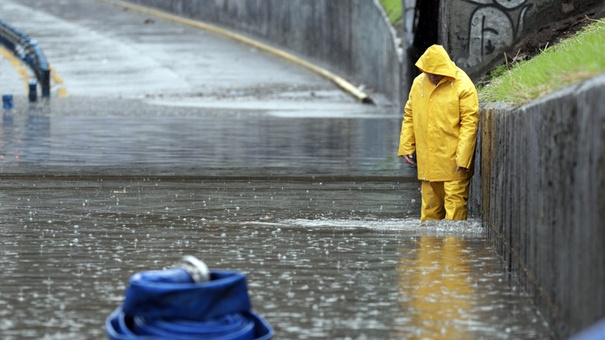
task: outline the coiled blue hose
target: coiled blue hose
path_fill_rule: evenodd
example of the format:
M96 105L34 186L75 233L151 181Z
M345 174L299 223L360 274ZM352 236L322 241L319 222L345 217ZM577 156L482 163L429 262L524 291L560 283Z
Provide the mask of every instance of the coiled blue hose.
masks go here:
M245 275L235 272L211 271L207 282L197 283L193 281L189 272L181 267L166 270L140 272L131 277L123 305L112 313L105 322L108 337L112 340L163 339L185 340L196 339L227 340L269 340L273 335L273 330L267 322L251 310Z

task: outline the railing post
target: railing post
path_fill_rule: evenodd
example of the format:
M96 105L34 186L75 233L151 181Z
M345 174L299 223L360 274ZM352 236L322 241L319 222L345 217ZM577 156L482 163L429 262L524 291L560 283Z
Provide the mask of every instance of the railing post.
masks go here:
M50 97L50 70L45 68L42 72L42 85L41 83L42 91L42 98L46 98Z
M33 79L29 81L28 88L29 89L28 93L28 97L30 102L35 102L37 99L37 81Z

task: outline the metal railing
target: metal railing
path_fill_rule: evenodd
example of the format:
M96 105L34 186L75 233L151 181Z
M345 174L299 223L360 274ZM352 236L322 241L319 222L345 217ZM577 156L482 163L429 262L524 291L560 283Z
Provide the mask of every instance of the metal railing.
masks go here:
M36 41L32 39L27 35L21 32L4 21L0 20L0 43L2 44L31 68L37 79L42 89L42 97L50 97L50 67L42 50L38 45Z

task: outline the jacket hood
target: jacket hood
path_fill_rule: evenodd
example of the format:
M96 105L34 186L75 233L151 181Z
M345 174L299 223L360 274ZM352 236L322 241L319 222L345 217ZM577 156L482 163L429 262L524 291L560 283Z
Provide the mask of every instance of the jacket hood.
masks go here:
M418 60L415 65L422 71L425 73L440 75L456 79L457 68L454 62L450 58L445 49L439 45L431 45Z

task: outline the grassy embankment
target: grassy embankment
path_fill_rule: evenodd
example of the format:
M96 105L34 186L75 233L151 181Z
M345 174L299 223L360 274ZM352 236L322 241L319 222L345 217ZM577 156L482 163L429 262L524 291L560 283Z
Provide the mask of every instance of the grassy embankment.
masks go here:
M402 18L402 0L380 0L383 8L387 14L392 25L397 26L401 24Z
M480 102L490 102L501 101L514 106L521 106L546 94L605 72L605 54L603 50L605 43L605 20L594 20L594 22L586 27L576 35L554 46L546 48L534 58L511 65L504 65L492 72L490 83L479 89ZM401 24L402 12L402 0L380 0L393 25Z
M541 53L529 60L520 62L509 68L506 64L492 73L493 77L489 84L479 89L480 102L491 102L500 101L515 106L521 106L546 94L605 72L605 20L595 20L577 34L567 39L563 40L557 45L544 49Z

